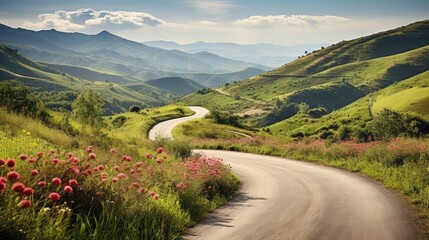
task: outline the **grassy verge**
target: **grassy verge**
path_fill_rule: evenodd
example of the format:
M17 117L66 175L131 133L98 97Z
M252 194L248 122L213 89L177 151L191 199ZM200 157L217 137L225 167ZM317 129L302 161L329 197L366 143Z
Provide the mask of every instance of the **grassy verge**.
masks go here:
M220 133L218 138L211 138L203 137L198 130L192 130L185 124L175 130L176 138L190 142L193 148L213 149L237 151L284 157L308 161L361 173L383 183L387 187L399 192L406 197L411 204L417 209L417 217L424 233L429 237L429 139L398 138L383 142L375 142L361 143L354 140L335 142L331 140L306 140L293 142L267 135L256 135L252 138L226 136ZM209 136L221 131L221 127L214 125L205 125L204 129L214 131L204 134ZM203 129L200 125L197 129Z
M188 147L182 143L179 148L175 142L154 142L143 139L140 131L127 132L128 137L139 140L131 144L120 137L114 138L104 133L107 129L91 134L68 135L61 131L45 127L36 121L16 115L0 112L0 209L1 213L0 239L175 239L189 227L196 222L207 212L226 202L233 194L238 185L238 181L220 159L209 159L202 157L185 157ZM168 111L160 111L158 116L150 116L151 121L163 119Z

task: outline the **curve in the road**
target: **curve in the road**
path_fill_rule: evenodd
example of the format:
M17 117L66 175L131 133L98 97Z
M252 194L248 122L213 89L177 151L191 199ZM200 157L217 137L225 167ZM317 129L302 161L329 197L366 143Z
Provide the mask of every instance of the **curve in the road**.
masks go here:
M386 189L376 182L349 172L308 163L275 157L235 152L208 150L193 150L202 154L223 158L240 178L242 184L240 189L232 201L217 210L206 219L189 230L183 239L303 239L402 239L422 239L413 223L412 214L407 204L394 193ZM178 124L193 118L177 120ZM175 127L167 123L168 127L159 129L171 129ZM161 131L157 133L164 137L165 132Z

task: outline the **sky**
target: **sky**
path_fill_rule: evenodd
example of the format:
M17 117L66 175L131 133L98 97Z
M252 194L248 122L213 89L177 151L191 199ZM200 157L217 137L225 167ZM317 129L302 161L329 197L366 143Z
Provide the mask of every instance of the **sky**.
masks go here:
M128 39L140 42L157 40L174 41L182 44L200 41L211 42L231 42L243 44L268 43L287 46L306 44L322 44L339 42L402 26L417 21L429 19L429 0L359 0L354 1L342 0L0 0L0 23L13 27L20 27L34 30L55 29L61 31L94 34L104 30Z

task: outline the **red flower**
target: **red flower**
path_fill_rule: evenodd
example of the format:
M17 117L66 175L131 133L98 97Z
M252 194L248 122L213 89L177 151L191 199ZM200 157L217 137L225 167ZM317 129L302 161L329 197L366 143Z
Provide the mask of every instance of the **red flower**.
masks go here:
M46 181L42 181L37 184L41 187L43 187L47 185Z
M93 150L92 146L88 146L87 149L87 153L91 153Z
M139 186L139 184L135 182L133 182L132 185L133 187L138 188Z
M13 190L11 191L19 192L23 192L25 187L24 184L20 183L14 183L11 188Z
M40 159L44 154L43 152L38 152L37 155Z
M151 193L150 191L150 196L154 196L156 193L152 191Z
M22 160L26 160L27 159L27 155L23 154L22 154L18 157Z
M24 208L26 209L31 207L31 201L29 200L21 200L19 204L18 205L19 207Z
M142 194L146 192L146 189L143 187L138 190L142 193Z
M59 201L61 197L58 193L54 192L51 192L49 195L50 200L55 203L56 202L58 202Z
M0 166L5 165L5 163L6 163L4 159L0 158Z
M160 154L164 151L164 149L160 147L157 149L157 153Z
M73 190L71 186L66 186L65 185L64 190L66 193L71 193Z
M0 191L2 191L7 188L7 186L5 182L0 181Z
M34 176L38 175L39 173L39 171L37 170L31 170L31 175Z
M34 194L34 190L30 187L25 187L23 191L24 195L30 196Z
M28 161L30 163L34 163L38 160L37 159L31 156Z
M149 153L146 153L146 157L147 159L151 159L152 157L153 156Z
M7 174L7 178L12 181L18 180L20 176L19 175L16 171L12 171Z
M67 155L68 158L72 158L73 157L73 153L69 152Z
M78 175L80 172L78 168L74 167L70 168L70 170L74 175Z
M110 149L110 153L112 154L116 154L117 152L118 151L114 149Z
M120 167L118 166L114 166L114 170L119 171L120 169Z
M104 170L104 166L103 165L99 165L98 168L98 170Z
M107 178L107 174L105 173L103 173L100 175L102 179L105 178Z
M163 160L159 159L156 161L158 164L162 163L162 161Z
M117 182L118 180L118 178L117 177L113 177L112 180L112 182Z
M10 158L9 158L6 163L6 164L9 168L13 168L16 164L14 159Z
M159 198L159 194L158 196L157 194L153 196L155 200L158 200Z
M167 155L163 155L163 159L167 159Z
M119 178L125 179L127 177L124 173L120 173L116 176Z
M95 154L91 152L90 154L89 152L89 158L94 159L96 159L96 155Z
M55 153L55 150L50 150L49 153L49 155L51 155ZM43 155L43 154L42 153L42 155Z
M79 184L78 183L77 180L73 179L69 180L69 182L70 186L75 187Z
M52 184L56 185L60 185L61 183L61 179L59 178L53 178L51 182Z
M6 183L7 181L7 179L3 177L0 177L0 182Z

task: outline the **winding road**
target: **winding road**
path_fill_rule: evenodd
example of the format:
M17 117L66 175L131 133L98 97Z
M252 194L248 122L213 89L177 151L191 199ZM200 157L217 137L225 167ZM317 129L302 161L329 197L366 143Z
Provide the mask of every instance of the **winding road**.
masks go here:
M202 239L206 240L217 239L221 240L242 239L250 240L257 239L352 239L360 240L367 239L381 240L386 239L390 240L423 239L413 222L412 213L407 204L396 194L384 188L381 184L361 176L341 170L283 158L236 152L209 150L193 150L206 155L220 157L227 163L231 165L233 171L240 178L241 186L234 198L226 205L217 209L201 222L187 232L181 239ZM202 117L209 112L205 109L200 107L189 107L197 113L190 117L171 120L163 122L155 126L149 135L152 140L157 136L172 138L171 131L176 125L194 118Z

